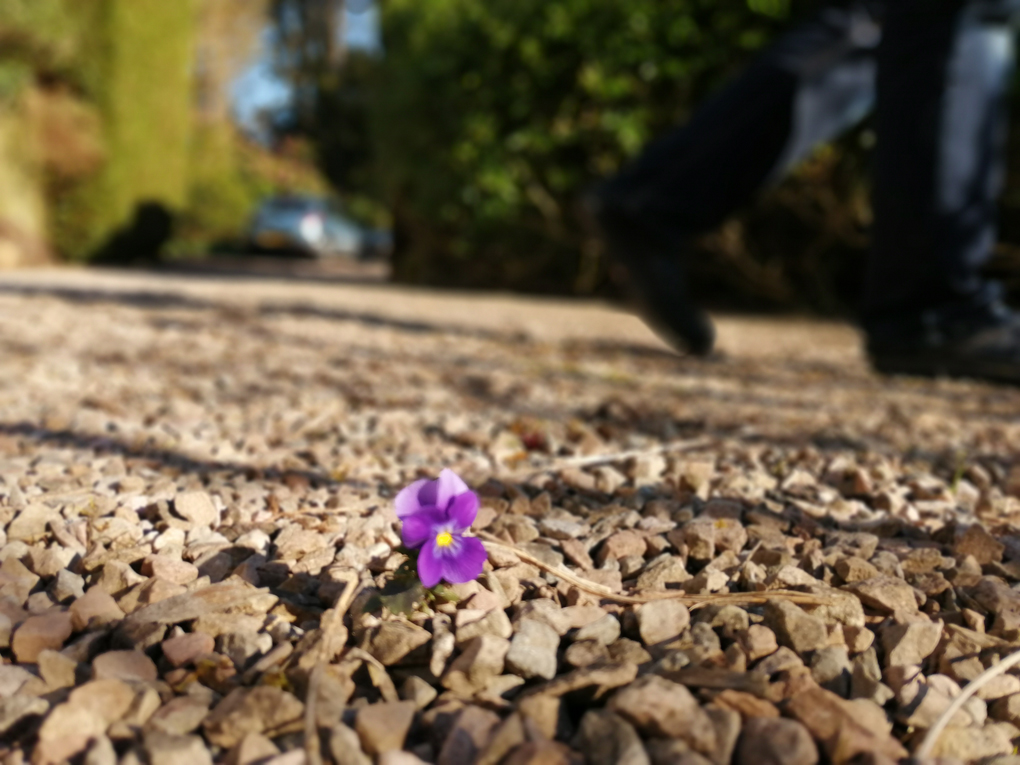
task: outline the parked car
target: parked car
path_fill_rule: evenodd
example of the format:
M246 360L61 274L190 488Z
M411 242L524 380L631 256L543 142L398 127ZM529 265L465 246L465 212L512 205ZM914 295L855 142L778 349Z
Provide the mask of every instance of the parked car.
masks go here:
M249 233L249 239L253 250L264 252L287 252L315 258L342 256L363 259L387 256L392 246L392 238L389 232L365 229L350 219L330 200L319 196L274 196L261 204L253 219Z

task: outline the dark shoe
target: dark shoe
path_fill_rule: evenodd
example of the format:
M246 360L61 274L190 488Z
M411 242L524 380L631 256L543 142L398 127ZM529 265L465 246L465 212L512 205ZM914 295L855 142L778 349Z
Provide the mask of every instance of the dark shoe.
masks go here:
M914 321L888 322L869 328L868 352L875 370L889 374L959 377L1020 384L1020 316L1001 305L992 305L971 316L950 318L933 313Z
M681 258L676 251L656 241L654 235L638 223L627 212L596 193L586 197L584 204L587 216L605 244L610 262L624 272L625 286L646 323L666 342L675 349L701 356L709 354L713 348L715 332L712 322L691 298Z

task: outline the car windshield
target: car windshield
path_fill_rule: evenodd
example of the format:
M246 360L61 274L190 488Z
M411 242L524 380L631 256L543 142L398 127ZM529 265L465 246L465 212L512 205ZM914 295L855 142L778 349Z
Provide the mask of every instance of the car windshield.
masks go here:
M264 209L276 212L300 213L307 212L322 212L341 213L340 206L331 200L323 198L298 196L278 197L267 200L264 204Z

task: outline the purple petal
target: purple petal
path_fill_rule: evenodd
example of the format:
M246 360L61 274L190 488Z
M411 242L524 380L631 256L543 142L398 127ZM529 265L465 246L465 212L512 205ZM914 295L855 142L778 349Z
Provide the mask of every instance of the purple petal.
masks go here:
M437 481L433 480L422 480L420 486L417 499L420 505L425 506L437 506Z
M451 521L455 522L457 530L464 530L470 527L476 518L479 505L479 500L476 494L470 490L454 497L447 511L447 515Z
M435 543L432 541L424 545L420 551L417 564L419 577L424 587L428 588L433 587L442 579L443 567L441 560L437 556Z
M421 479L412 483L400 491L395 498L394 502L396 513L399 518L405 518L419 511L421 507L419 497L421 488L426 484L431 482L425 479Z
M436 497L435 506L446 511L450 502L455 496L471 491L460 477L450 469L444 468L440 473L436 483Z
M459 540L458 548L438 558L442 568L442 577L452 584L462 583L474 580L481 574L487 557L487 553L481 541L472 537L464 537ZM419 571L421 571L421 566L419 561Z
M413 549L417 548L436 535L438 527L448 523L445 514L433 508L426 508L403 518L401 530L402 541L406 547Z

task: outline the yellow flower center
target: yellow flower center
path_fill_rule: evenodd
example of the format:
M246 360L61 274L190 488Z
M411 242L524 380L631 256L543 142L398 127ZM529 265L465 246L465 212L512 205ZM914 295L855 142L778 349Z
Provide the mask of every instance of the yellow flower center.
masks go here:
M453 540L453 536L448 532L444 531L437 535L436 540L437 546L442 547L448 547L452 544Z

